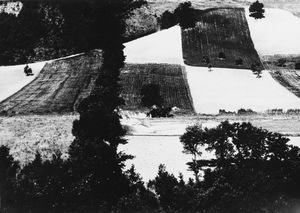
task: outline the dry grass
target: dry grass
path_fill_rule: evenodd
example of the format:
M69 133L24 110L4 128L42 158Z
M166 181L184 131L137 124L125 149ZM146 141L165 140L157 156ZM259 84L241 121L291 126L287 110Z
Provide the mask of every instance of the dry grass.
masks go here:
M69 146L74 138L71 133L73 121L79 116L74 114L67 115L32 115L24 116L0 117L0 144L7 144L11 149L12 155L24 165L34 159L34 156L37 150L42 153L43 158L51 158L52 154L59 150L66 155ZM163 119L158 119L140 118L138 123L144 123L148 125L153 134L162 134L159 132L168 130L168 133L178 136L183 133L185 126L191 125L197 123L201 123L205 125L215 124L228 119L231 122L242 122L244 121L253 123L255 126L262 127L274 132L279 132L288 135L300 136L300 116L269 116L265 115L243 116L203 116L181 116L173 118ZM133 119L132 127L135 128L135 122ZM143 126L142 131L145 131L146 126ZM135 132L132 134L140 134L139 132Z
M68 148L73 139L73 137L71 133L73 120L74 120L78 117L75 115L53 116L31 115L33 116L24 116L4 117L0 117L0 144L3 145L3 144L8 145L11 149L12 154L16 160L19 160L23 165L34 159L35 154L38 150L40 152L43 158L49 158L58 150L63 153L67 153Z
M198 22L194 29L190 29L182 30L183 52L183 56L186 64L194 66L208 66L203 60L203 57L208 57L213 67L217 67L249 69L253 63L260 63L260 59L254 47L245 15L244 9L240 8L221 8L217 9L213 9L202 12L198 12L197 18ZM219 59L219 53L221 52L225 53L226 59L223 60ZM240 58L243 60L243 65L236 65L236 60Z
M175 106L179 108L184 112L188 112L189 113L193 112L193 104L189 88L186 77L186 74L183 66L179 65L161 64L127 64L123 70L121 76L122 92L122 96L125 100L125 109L130 110L136 110L142 108L141 103L141 95L140 95L142 86L146 84L156 84L160 86L160 92L163 99L163 105L169 107L173 107Z

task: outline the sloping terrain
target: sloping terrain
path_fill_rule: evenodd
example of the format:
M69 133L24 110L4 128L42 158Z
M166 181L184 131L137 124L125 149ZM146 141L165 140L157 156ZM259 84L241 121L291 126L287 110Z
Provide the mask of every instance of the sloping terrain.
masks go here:
M281 60L285 58L286 62L283 66L280 66L276 65L277 62L273 60L274 57L269 56L267 60L267 57L264 62L264 66L269 70L273 78L295 95L300 98L300 70L296 70L295 68L295 64L294 60L299 60L299 57L286 57L280 56Z
M165 106L172 107L176 106L186 112L193 112L193 105L191 97L184 67L180 65L160 64L126 64L121 74L122 96L125 100L125 109L133 110L141 108L141 90L143 85L151 84L155 84L159 85L160 89L160 94L162 97L164 107Z
M221 8L208 10L203 12L199 11L197 17L197 23L195 28L191 29L182 30L182 34L183 56L185 64L193 66L208 66L209 63L214 67L249 69L252 64L259 63L261 70L262 68L259 57L254 47L250 34L244 9L242 8ZM207 62L204 58L208 58L210 62ZM219 54L223 54L224 56L220 58ZM237 63L239 59L241 61Z
M97 73L101 65L101 54L96 51L86 54L59 60L46 64L36 79L21 90L0 103L0 111L4 114L24 114L33 113L37 114L48 113L56 113L73 112L80 100L88 95L93 87L94 81L97 76Z
M20 90L29 83L33 81L38 75L46 63L47 62L37 62L39 63L29 64L29 66L32 70L33 74L34 75L28 76L25 75L24 70L25 65L1 66L0 67L0 101L2 101Z
M88 96L94 86L94 82L98 74L102 61L101 52L97 51L93 51L89 53L68 58L60 59L46 64L37 77L31 83L29 82L24 88L20 87L21 90L17 92L0 103L0 111L2 115L23 114L42 114L65 113L71 113L76 111L76 108L82 99ZM154 83L160 86L163 99L163 105L172 107L175 106L179 108L184 112L189 113L193 112L193 106L184 68L180 65L160 64L127 64L121 73L121 84L123 88L121 96L125 99L125 109L134 110L142 109L141 102L141 89L144 84ZM10 89L8 85L5 89Z

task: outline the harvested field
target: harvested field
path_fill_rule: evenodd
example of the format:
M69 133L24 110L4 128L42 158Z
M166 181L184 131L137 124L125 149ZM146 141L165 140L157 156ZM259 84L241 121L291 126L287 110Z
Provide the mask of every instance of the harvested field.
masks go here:
M93 87L95 78L97 77L97 73L101 64L101 54L97 50L89 53L70 58L63 59L48 63L44 67L37 78L18 92L0 103L0 110L2 113L15 114L27 114L60 113L73 112L80 100L88 96Z
M273 78L295 95L300 98L300 70L296 70L292 68L294 67L289 66L285 67L279 67L269 62L264 62L265 66L270 72Z
M259 63L261 69L263 65L260 63L260 59L255 49L251 38L247 20L245 16L245 10L242 8L220 8L216 9L207 10L203 12L199 11L197 15L197 19L198 21L195 28L191 29L182 30L182 37L183 55L185 64L193 66L208 66L208 63L202 58L208 57L212 66L215 67L249 69L253 63ZM225 58L219 58L220 53L225 53ZM237 59L242 59L242 63L237 64Z
M130 110L135 110L141 108L141 95L140 95L142 86L148 84L155 84L159 85L161 95L163 99L163 105L172 107L175 106L181 109L185 112L193 112L193 104L189 88L187 81L184 67L180 65L160 64L126 64L126 65L122 72L121 76L122 92L122 96L125 100L125 109Z

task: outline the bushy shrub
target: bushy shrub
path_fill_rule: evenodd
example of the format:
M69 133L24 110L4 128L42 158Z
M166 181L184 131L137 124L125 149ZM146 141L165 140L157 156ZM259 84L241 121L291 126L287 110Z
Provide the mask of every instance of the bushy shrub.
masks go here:
M235 62L236 65L243 65L243 59L242 58L238 58Z
M218 58L223 60L226 59L226 56L224 52L221 52L218 54Z
M160 94L160 89L159 85L155 84L145 84L147 85L143 85L141 89L141 97L142 95L141 102L142 106L148 107L152 107L153 105L160 106L161 106L162 102L162 98Z
M171 27L177 24L177 22L176 18L174 14L167 10L168 11L166 11L161 15L160 19L160 23L161 29L166 29Z
M296 62L298 63L295 63L295 68L296 70L300 70L300 62Z
M174 16L175 16L177 21L182 28L185 29L190 28L194 28L196 24L196 18L194 8L193 10L191 2L187 1L187 2L180 3L178 7L174 10Z

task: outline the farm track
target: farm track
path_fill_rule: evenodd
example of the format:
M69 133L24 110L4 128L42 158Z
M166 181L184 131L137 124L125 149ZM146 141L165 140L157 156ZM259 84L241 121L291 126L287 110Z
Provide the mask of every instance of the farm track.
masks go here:
M249 69L253 63L259 63L262 69L262 65L251 38L250 32L244 10L243 8L220 8L218 9L213 9L197 13L197 19L198 21L195 28L193 29L182 30L183 57L187 65L196 66L208 66L207 62L203 61L203 57L209 57L210 63L213 67L228 68ZM224 52L226 57L225 59L219 59L219 53ZM237 65L236 60L240 58L244 61L242 65Z

